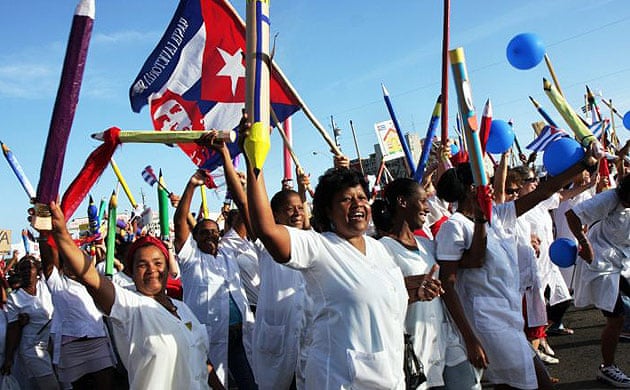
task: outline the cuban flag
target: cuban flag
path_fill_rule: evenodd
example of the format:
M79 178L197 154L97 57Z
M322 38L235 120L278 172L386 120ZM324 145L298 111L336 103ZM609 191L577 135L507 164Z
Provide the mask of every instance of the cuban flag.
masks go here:
M134 112L138 112L148 103L155 131L178 131L212 129L227 130L236 128L241 120L245 99L245 25L227 0L181 0L167 29L157 46L148 58L130 88L130 102ZM299 109L298 100L285 82L276 71L272 71L270 85L271 103L279 119L283 121ZM193 144L181 144L180 147L198 167L211 171L221 164L221 158L212 150ZM240 153L236 142L228 145L232 157Z
M597 121L590 125L589 128L593 134L597 139L602 139L602 134L605 134L609 131L610 127L610 120L608 119L604 119L601 121Z
M158 180L151 166L152 165L149 165L145 167L141 173L142 176L145 182L149 184L151 186L155 185L158 181Z
M537 137L530 144L526 146L526 149L536 152L544 151L545 148L551 143L561 138L570 136L567 132L559 128L547 125L543 129Z

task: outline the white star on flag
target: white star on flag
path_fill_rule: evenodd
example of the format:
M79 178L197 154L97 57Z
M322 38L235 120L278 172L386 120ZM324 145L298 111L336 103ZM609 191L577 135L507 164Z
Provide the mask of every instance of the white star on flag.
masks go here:
M217 49L225 62L224 66L217 74L217 76L225 76L230 77L231 81L232 90L232 94L235 95L238 81L239 78L245 78L245 68L242 62L243 58L242 51L240 48L232 55L222 49L217 47Z

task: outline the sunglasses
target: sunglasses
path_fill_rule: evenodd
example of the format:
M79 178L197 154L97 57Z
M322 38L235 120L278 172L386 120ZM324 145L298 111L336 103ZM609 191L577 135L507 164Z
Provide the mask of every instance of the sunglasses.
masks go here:
M513 195L518 193L520 189L518 188L506 188L505 191L506 195Z
M526 183L531 183L538 182L538 177L533 176L535 177L530 177L523 179L523 182Z

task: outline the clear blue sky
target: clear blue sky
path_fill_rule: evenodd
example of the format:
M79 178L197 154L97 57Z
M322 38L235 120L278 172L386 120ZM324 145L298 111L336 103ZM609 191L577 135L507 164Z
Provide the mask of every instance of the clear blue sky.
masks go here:
M352 158L356 156L348 120L354 123L362 156L373 152L375 122L389 119L381 94L380 83L387 85L403 132L415 131L424 137L433 105L440 89L442 1L305 1L271 0L272 34L279 33L275 58L311 110L329 130L331 114L341 129L342 150ZM475 105L480 112L487 97L492 99L495 119L514 119L516 132L522 146L533 139L530 122L541 120L526 96L533 95L559 123L563 123L542 90L542 77L549 77L544 64L526 72L510 67L504 52L511 37L522 32L535 32L543 39L567 99L576 108L583 104L584 85L612 100L622 114L630 109L630 52L627 45L630 34L630 3L624 0L594 1L587 0L479 1L451 0L451 47L465 47ZM0 32L4 39L0 59L1 140L11 148L36 187L71 22L76 1L2 1L0 8ZM132 113L128 100L128 88L169 22L178 2L162 0L97 0L95 23L80 97L67 151L61 187L63 192L85 161L86 156L99 144L88 135L114 125L124 129L149 129L151 125L147 107L139 114ZM150 206L157 208L156 192L141 180L140 172L145 165L162 168L170 189L179 194L195 168L181 151L158 145L128 145L118 149L114 157L138 200L142 188ZM19 231L26 226L27 197L4 160L0 164L1 197L0 206L0 228L13 229L13 242L19 242ZM305 169L315 178L330 164L326 144L300 111L293 118L295 150ZM282 173L281 142L276 136L265 168L270 192L279 188ZM109 195L117 182L109 167L91 192L96 199ZM449 121L452 125L457 103L449 74L451 106ZM630 134L617 119L618 134L624 142ZM217 208L223 199L210 194L211 208ZM244 16L245 0L234 3L235 8ZM127 200L121 195L120 210L130 209ZM78 209L76 216L85 215L85 204Z

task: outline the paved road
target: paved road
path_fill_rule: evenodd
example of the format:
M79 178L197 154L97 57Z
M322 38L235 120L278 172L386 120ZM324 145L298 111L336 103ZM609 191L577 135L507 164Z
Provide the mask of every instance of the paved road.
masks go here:
M613 388L599 382L595 379L598 366L601 362L600 345L600 334L605 321L600 311L593 308L587 309L578 309L572 308L566 313L564 322L566 326L575 330L575 335L549 336L549 342L561 362L556 365L547 366L551 375L560 378L560 382L555 389L609 389ZM630 342L621 341L618 347L616 355L617 365L630 375Z

